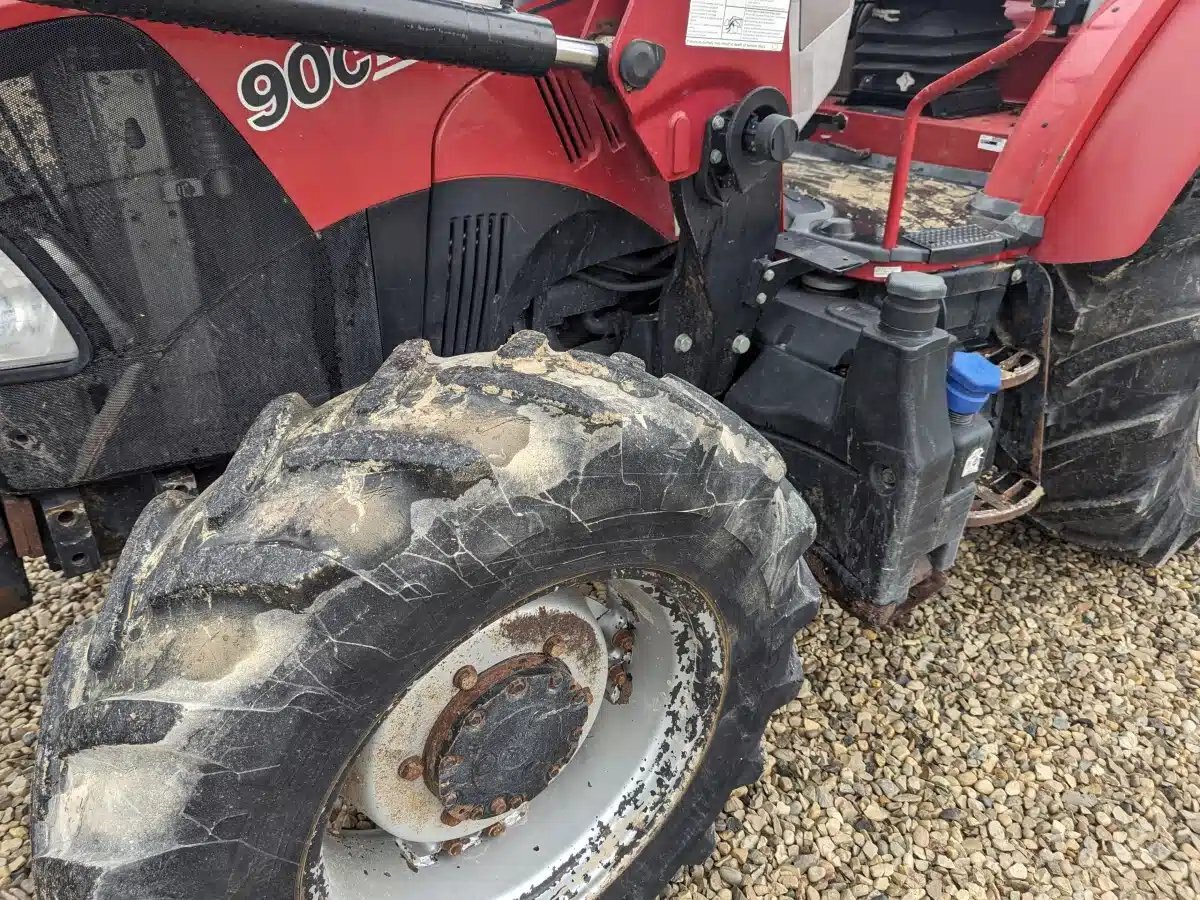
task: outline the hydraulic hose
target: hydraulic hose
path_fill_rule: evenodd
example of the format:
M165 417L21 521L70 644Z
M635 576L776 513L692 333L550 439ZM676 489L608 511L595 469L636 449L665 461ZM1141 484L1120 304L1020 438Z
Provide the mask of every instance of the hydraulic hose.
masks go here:
M558 66L592 71L601 65L602 52L596 43L556 35L549 19L519 12L508 3L498 9L448 0L33 0L41 4L99 14L156 21L250 35L316 43L386 54L391 56L472 67L495 72L538 76Z

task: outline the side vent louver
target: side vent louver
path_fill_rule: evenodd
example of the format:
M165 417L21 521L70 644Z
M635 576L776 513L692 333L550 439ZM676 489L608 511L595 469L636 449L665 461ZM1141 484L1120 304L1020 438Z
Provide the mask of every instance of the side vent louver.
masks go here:
M481 342L487 339L485 325L488 321L488 311L502 287L504 244L509 218L507 213L482 213L474 215L453 218L450 222L449 261L442 349L443 354L473 352L481 348Z
M577 72L554 72L537 80L538 89L568 161L578 166L586 165L600 153L602 140L612 152L618 150L625 144L612 117L598 103L592 89Z

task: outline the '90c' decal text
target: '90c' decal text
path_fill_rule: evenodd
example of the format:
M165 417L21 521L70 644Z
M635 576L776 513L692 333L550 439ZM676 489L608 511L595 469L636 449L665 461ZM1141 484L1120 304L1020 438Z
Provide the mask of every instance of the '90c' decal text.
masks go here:
M354 90L370 81L378 81L414 64L415 60L400 59L384 55L328 48L309 43L297 43L290 48L282 65L273 60L260 60L248 66L239 76L238 91L240 102L252 114L247 121L257 131L270 131L282 125L293 108L312 109L326 102L337 86Z

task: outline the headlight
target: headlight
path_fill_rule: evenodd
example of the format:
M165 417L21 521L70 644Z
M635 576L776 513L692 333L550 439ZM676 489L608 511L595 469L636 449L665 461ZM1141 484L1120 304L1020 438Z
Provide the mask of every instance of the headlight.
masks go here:
M0 251L0 371L72 361L80 355L78 345L66 325L29 277L5 254Z

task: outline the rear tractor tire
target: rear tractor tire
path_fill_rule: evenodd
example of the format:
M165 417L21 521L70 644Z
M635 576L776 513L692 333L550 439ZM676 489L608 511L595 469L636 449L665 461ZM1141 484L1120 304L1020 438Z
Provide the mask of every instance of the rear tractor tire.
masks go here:
M1051 380L1043 471L1047 499L1034 515L1043 526L1069 540L1157 565L1194 540L1200 529L1200 197L1188 194L1175 204L1145 246L1129 258L1104 263L1060 266L1052 271L1055 295Z
M731 790L759 776L761 735L771 711L794 696L801 674L792 638L815 614L819 594L802 560L816 527L773 448L720 404L678 380L651 378L632 357L551 352L542 336L525 331L494 353L439 360L419 341L401 346L370 383L315 410L293 395L266 408L222 478L194 502L179 492L161 495L141 517L98 618L68 632L55 662L46 702L34 789L34 868L42 900L338 900L653 897L682 865L702 862L712 848L712 824Z

